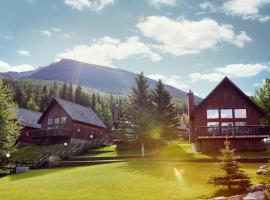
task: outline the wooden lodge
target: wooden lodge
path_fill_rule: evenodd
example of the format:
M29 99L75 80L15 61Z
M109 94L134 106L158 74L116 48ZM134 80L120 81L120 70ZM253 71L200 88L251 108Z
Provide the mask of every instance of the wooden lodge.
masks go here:
M188 92L188 98L189 116L190 120L189 125L190 130L189 137L191 143L194 143L197 151L208 152L218 151L222 147L226 138L228 138L233 148L246 151L257 150L264 150L265 146L262 139L270 136L270 130L268 126L264 126L260 124L260 119L264 116L264 112L243 92L228 78L226 76L209 95L197 105L194 105L194 96L192 92Z
M38 125L36 130L30 129L26 135L22 130L19 141L21 142L41 144L62 143L64 142L77 143L86 143L95 140L106 141L109 137L109 132L106 126L91 108L82 106L59 98L54 98L46 110L38 116L35 112L28 111L36 121Z
M39 131L41 129L41 125L39 124L38 123L39 118L41 117L42 113L38 112L35 112L27 109L19 108L17 111L17 116L19 123L22 127L21 131L20 132L19 138L18 140L22 143L35 143L35 142L31 136L30 137L31 132L35 131Z

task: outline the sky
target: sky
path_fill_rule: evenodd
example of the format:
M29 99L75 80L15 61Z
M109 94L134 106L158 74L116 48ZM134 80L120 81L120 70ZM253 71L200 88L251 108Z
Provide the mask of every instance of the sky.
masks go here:
M108 67L115 67L137 73L143 72L148 77L156 80L160 79L164 82L184 91L193 90L198 96L205 97L213 89L224 76L229 76L247 95L253 95L262 84L264 79L270 76L270 47L269 43L270 29L270 0L215 0L211 1L205 0L45 0L2 0L0 8L0 72L13 71L21 72L34 69L42 66L46 66L63 58L73 59L88 63L104 65Z

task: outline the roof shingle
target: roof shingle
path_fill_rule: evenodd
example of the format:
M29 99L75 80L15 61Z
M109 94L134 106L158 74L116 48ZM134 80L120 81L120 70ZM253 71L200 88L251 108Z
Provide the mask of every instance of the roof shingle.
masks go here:
M40 129L41 127L40 123L39 125L38 122L39 118L41 117L42 113L22 108L18 108L17 113L18 120L21 125L25 127L28 127Z
M84 123L89 124L95 125L103 128L107 128L106 126L96 114L90 107L87 107L77 104L61 99L57 97L55 98L54 98L59 105L64 109L71 118L72 120Z

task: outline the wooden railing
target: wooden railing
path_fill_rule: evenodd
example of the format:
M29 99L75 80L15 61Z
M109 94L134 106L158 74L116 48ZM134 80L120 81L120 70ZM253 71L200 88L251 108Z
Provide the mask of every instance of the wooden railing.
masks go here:
M70 136L71 132L71 130L69 129L43 129L44 130L33 131L30 133L32 137L40 137L55 136Z
M195 130L197 137L202 138L206 138L225 137L251 137L262 137L262 138L270 136L270 126L252 125L249 125L245 126L219 126L215 127L199 126L195 128Z

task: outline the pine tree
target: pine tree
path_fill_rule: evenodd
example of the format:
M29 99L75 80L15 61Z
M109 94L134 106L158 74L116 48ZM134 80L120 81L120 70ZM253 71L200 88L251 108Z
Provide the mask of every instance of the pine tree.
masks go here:
M237 157L234 152L236 151L234 149L230 149L230 142L226 139L224 143L225 147L224 149L221 149L221 155L219 158L221 162L220 167L224 172L224 174L222 175L217 175L210 177L209 183L211 184L223 186L227 186L228 190L232 190L231 189L236 187L245 190L250 186L251 186L250 178L241 170L240 169L239 163L236 161Z
M5 157L6 153L9 153L14 150L14 146L17 139L19 135L20 126L18 124L16 114L17 105L13 102L13 94L11 88L7 86L4 86L3 83L2 79L0 79L0 165L1 163Z
M82 89L80 85L78 85L75 91L75 103L79 104L81 102L82 98Z
M69 83L69 87L68 96L68 100L72 102L74 101L73 96L73 87L72 83Z
M66 81L65 81L62 88L60 96L62 99L68 100L68 85Z
M142 156L144 156L144 144L146 140L150 138L150 133L153 126L153 122L154 111L153 106L151 103L149 88L149 86L148 82L143 73L142 73L136 77L136 85L132 90L132 91L129 102L127 106L126 112L124 114L124 118L126 118L121 120L126 122L123 125L127 126L125 128L128 133L132 135L139 140L141 144L141 148Z
M96 105L97 101L96 103L96 96L94 92L92 95L92 99L91 106L95 111Z
M253 99L258 106L262 108L262 110L267 114L263 117L262 122L265 125L270 125L270 78L266 78L268 79L265 79L264 83L260 89L256 91L256 93Z
M28 102L27 104L27 108L34 111L38 112L40 109L39 105L35 102L33 98L31 97Z
M156 86L156 87L152 93L152 100L155 105L156 113L156 124L155 133L156 137L160 138L164 140L173 139L177 137L178 129L180 124L179 123L180 119L179 121L178 115L176 109L174 105L171 101L172 98L168 91L166 90L164 85L160 79L159 81Z

